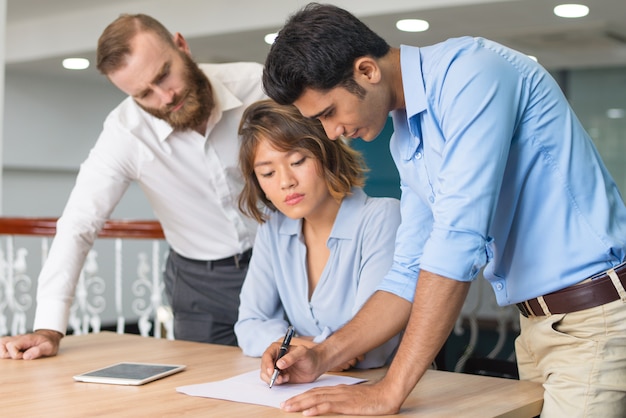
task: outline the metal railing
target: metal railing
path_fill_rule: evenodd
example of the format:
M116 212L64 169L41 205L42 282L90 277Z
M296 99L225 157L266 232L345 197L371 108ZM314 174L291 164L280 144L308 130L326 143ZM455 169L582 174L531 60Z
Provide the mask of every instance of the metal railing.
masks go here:
M124 333L129 316L136 320L140 335L159 337L164 333L167 338L173 339L172 318L163 296L162 265L161 247L164 242L164 236L159 222L150 220L107 220L96 241L113 240L113 280L105 280L101 274L98 252L94 249L89 252L80 275L68 323L68 331L77 334L100 331L102 324L102 313L112 297L115 308L115 328L118 333ZM57 218L34 218L0 217L0 335L15 335L27 332L27 311L32 310L36 285L34 279L40 272L31 267L34 263L28 257L28 249L25 243L15 244L18 237L40 240L41 266L47 258L50 240L55 235ZM137 253L136 274L131 274L123 269L124 246L130 240L145 240L150 252L142 250ZM130 283L132 297L130 313L123 302L127 296L129 285L124 286L129 276L133 276Z

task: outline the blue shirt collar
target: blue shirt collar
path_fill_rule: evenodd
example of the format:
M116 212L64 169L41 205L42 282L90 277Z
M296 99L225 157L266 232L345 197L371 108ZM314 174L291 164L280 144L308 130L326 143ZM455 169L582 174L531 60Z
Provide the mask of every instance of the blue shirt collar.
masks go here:
M403 45L401 45L400 50L401 70L405 104L407 119L411 119L414 116L426 110L427 102L421 64L421 55L420 48Z
M420 48L403 45L401 45L400 50L401 73L404 93L405 109L397 110L392 112L392 117L394 124L394 129L399 136L405 138L409 137L414 140L403 142L400 150L400 154L404 160L408 160L415 154L421 143L421 131L418 115L426 110L427 106L427 101L422 72Z

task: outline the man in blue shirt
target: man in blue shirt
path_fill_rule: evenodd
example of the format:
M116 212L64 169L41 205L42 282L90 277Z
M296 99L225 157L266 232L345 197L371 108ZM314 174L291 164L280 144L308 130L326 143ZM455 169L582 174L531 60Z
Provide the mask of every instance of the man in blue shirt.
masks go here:
M545 390L543 416L623 416L626 412L626 347L623 326L626 316L626 266L621 265L626 258L626 206L594 146L551 76L538 64L522 54L486 39L465 37L422 48L409 47L393 48L347 11L328 5L311 4L291 17L276 39L264 65L264 89L277 103L294 103L304 116L320 119L330 139L346 136L372 141L380 132L390 111L395 128L389 147L401 177L402 222L398 232L393 266L375 293L352 321L315 349L294 348L276 364L283 372L276 383L310 381L339 362L373 348L406 326L405 335L396 356L385 377L374 385L321 389L291 399L284 404L285 411L305 410L309 416L328 412L371 415L396 413L448 337L471 285L482 267L500 305L517 304L521 312L521 334L515 343L520 378L543 383ZM276 348L271 346L263 356L262 377L268 381Z

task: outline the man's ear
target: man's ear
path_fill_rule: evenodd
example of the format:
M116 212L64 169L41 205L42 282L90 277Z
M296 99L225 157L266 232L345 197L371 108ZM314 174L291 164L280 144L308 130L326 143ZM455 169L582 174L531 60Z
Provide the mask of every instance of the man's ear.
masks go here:
M186 40L183 36L183 35L178 32L176 32L173 36L173 41L177 48L184 52L188 55L191 56L191 52L188 44Z
M381 76L381 70L376 60L368 56L364 56L359 58L355 60L354 67L354 74L355 80L360 80L365 83L375 84L380 82Z

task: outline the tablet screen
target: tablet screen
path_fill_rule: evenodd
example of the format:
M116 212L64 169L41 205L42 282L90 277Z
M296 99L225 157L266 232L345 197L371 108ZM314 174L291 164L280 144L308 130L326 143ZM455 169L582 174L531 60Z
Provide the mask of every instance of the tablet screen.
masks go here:
M157 364L147 363L139 363L123 362L74 376L75 380L84 382L113 384L126 385L141 385L160 378L182 371L186 367L182 365Z

